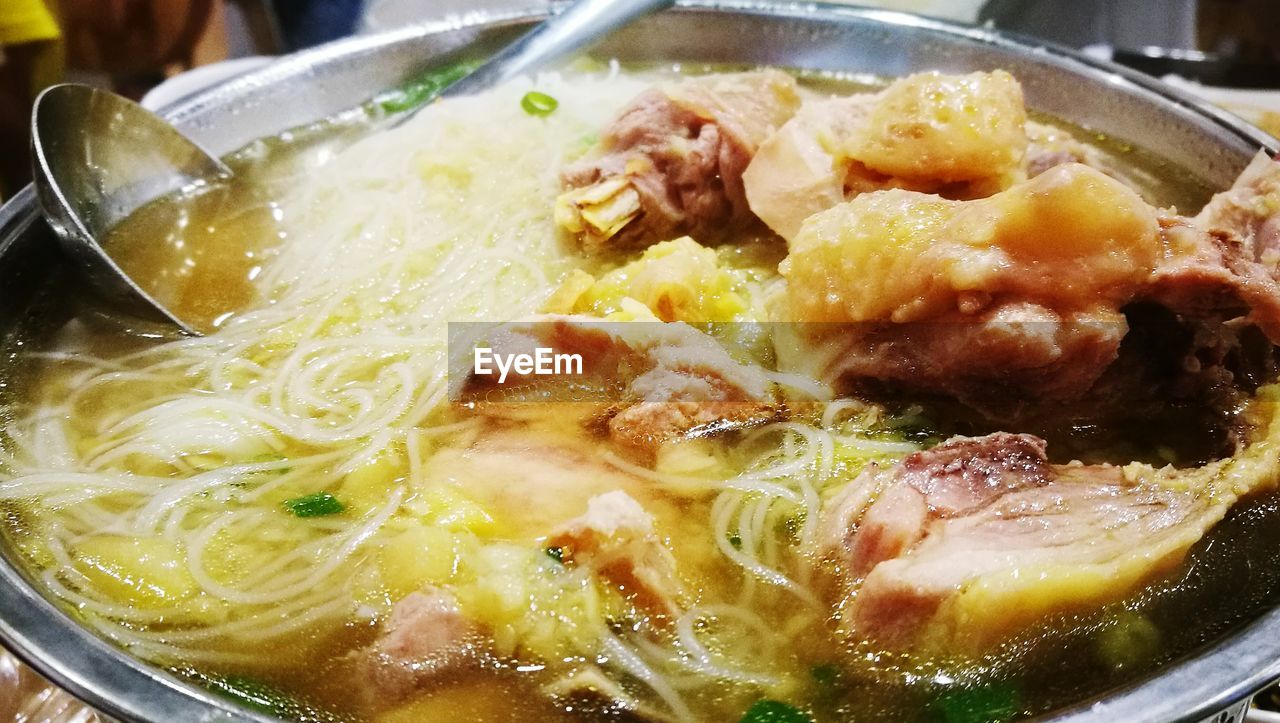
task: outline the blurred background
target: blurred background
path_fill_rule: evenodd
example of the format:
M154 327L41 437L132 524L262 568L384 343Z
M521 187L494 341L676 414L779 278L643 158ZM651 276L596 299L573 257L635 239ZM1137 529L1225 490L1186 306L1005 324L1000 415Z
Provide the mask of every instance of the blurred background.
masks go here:
M148 95L148 105L161 106L203 86L246 71L271 57L351 34L469 13L523 9L547 4L550 0L0 0L0 199L15 192L29 181L28 122L32 98L46 85L69 80L107 87L138 100ZM1182 84L1280 135L1280 0L866 0L862 3L968 22L980 22L1074 46Z
M548 4L549 0L0 0L0 199L15 192L29 181L28 120L33 97L47 85L65 80L96 84L159 107L199 88L251 69L268 58L352 34L470 13L523 9ZM1280 0L863 0L869 4L967 22L984 23L1076 47L1182 84L1276 134L1280 134Z
M30 180L28 127L32 100L44 86L70 80L109 88L156 108L269 61L272 57L352 34L471 13L517 10L548 4L548 0L0 0L0 200L14 193ZM997 27L1080 48L1093 55L1115 60L1193 91L1280 137L1280 0L866 0L860 3ZM97 716L0 650L0 721L92 721ZM1272 708L1280 708L1280 695L1274 689L1260 697ZM1255 710L1250 720L1271 720L1265 714Z

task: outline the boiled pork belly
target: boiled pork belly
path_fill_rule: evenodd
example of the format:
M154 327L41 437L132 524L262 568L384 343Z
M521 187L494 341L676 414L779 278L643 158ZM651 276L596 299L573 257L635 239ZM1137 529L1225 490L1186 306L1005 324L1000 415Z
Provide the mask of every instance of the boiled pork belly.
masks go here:
M651 89L636 97L604 131L596 149L584 159L563 170L566 190L556 202L556 222L590 251L641 247L687 234L700 241L715 240L754 221L742 185L742 174L762 141L791 116L801 103L793 78L775 69L745 73L711 75Z
M819 558L833 578L839 626L844 634L892 649L978 653L1056 614L1080 613L1124 598L1174 568L1241 495L1276 483L1277 463L1264 442L1233 460L1190 470L1156 469L1135 463L1127 466L1048 463L1045 441L1029 435L1000 433L977 438L955 438L889 466L871 465L828 503L821 518Z

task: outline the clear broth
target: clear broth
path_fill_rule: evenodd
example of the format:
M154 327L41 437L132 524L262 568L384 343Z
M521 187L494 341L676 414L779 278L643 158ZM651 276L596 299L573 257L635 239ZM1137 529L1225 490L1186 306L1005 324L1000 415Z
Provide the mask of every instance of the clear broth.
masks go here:
M1011 719L1055 710L1135 680L1209 642L1280 601L1280 567L1270 564L1280 553L1280 502L1271 496L1240 505L1201 542L1177 572L1128 601L1090 615L1054 620L977 661L920 659L849 648L820 623L797 628L788 666L808 672L801 693L819 720L884 719L935 721ZM209 188L193 196L161 200L137 213L113 232L106 245L133 276L148 279L177 303L177 310L214 329L236 310L260 303L253 281L281 236L275 197L297 174L320 168L326 155L376 126L373 114L362 112L306 130L259 142L229 159L238 176L234 186ZM289 649L272 651L273 663L244 666L173 666L173 672L243 702L303 720L357 719L369 714L351 699L349 654L372 641L377 629L367 623L349 622L344 625L304 627L291 637ZM568 708L550 703L537 689L544 680L539 671L504 665L467 670L427 689L407 703L375 715L381 721L438 720L509 721L628 717L601 704ZM1131 169L1131 177L1154 204L1192 208L1208 199L1208 187L1193 174L1177 172L1155 156L1099 136L1068 128L1099 147L1116 168ZM1156 627L1155 641L1143 655L1118 665L1103 649L1106 632L1132 616L1142 616ZM4 535L39 571L39 544L21 506L9 506ZM146 343L89 322L85 344L109 357ZM727 599L741 582L740 570L723 561L701 570L707 590ZM699 709L728 715L741 708L744 692L729 686L705 691ZM697 532L710 513L707 502L693 502L663 521L664 529ZM791 620L793 601L784 595L764 595L758 610L766 620ZM812 88L847 92L868 87L868 80L813 75L806 78ZM557 429L554 419L548 434L563 434L567 446L596 444ZM38 376L28 388L57 388ZM698 557L677 548L677 558Z

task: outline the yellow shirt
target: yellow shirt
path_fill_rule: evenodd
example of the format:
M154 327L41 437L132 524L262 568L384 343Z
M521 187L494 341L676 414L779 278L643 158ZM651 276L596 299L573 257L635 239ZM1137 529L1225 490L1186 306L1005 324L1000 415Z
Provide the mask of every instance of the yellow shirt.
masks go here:
M60 37L60 31L52 15L42 0L0 0L0 46L55 39Z

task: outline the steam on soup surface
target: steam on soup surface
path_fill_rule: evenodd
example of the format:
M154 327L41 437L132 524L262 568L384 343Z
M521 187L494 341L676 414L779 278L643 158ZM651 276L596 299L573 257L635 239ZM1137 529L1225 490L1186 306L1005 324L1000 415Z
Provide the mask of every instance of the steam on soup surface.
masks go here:
M183 308L213 329L203 338L135 339L82 313L13 369L22 390L8 404L0 482L9 538L46 590L74 616L132 653L257 708L300 719L987 720L1019 718L1098 694L1206 641L1276 599L1276 574L1249 565L1274 553L1273 350L1278 314L1267 244L1275 239L1276 164L1261 160L1198 217L1183 217L1209 195L1183 172L1047 119L1028 119L1016 79L1004 73L912 76L884 86L773 70L696 75L612 68L549 74L474 97L435 102L404 126L380 131L376 119L412 99L409 91L309 131L258 143L237 155L237 185L144 208L109 239L133 270L179 289ZM451 379L448 322L507 322L492 350L544 343L586 356L585 376L540 386L518 373L501 399L484 378ZM575 384L621 390L610 398L555 396ZM187 261L216 267L218 282L182 270ZM1248 571L1248 589L1222 595Z

